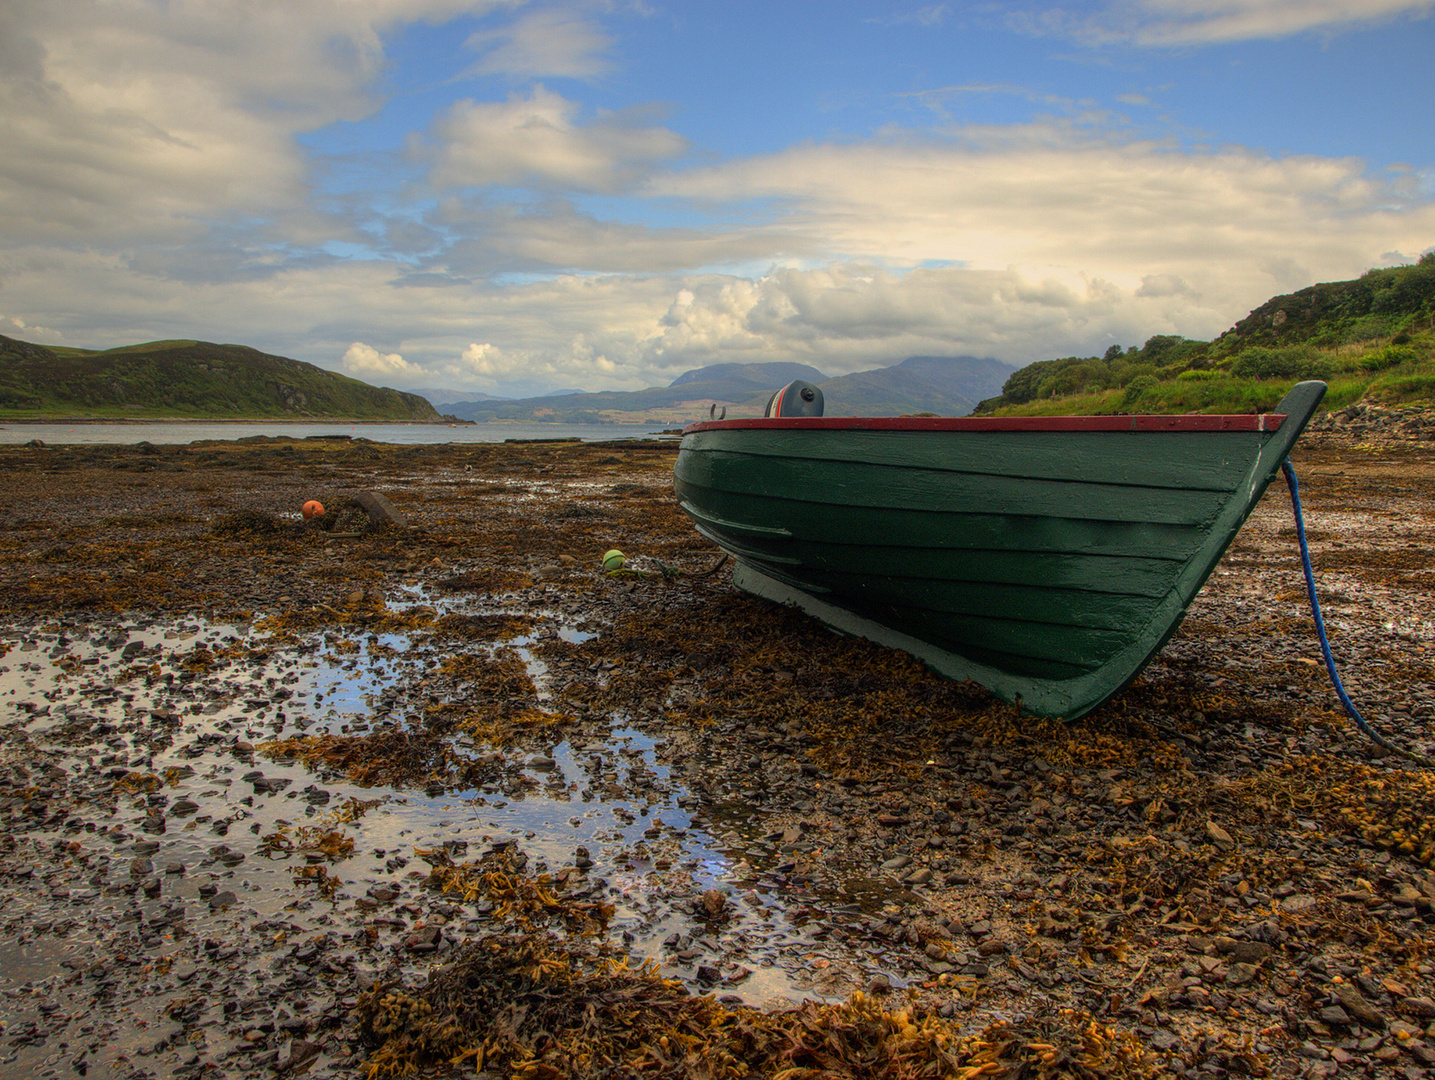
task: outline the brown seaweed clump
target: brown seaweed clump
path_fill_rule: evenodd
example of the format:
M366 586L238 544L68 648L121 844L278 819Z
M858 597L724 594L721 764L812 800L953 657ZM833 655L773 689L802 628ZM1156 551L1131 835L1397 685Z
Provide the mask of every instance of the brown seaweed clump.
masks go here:
M1400 770L1375 767L1313 754L1287 761L1271 773L1253 780L1253 787L1278 805L1321 819L1333 831L1345 831L1359 836L1370 846L1410 857L1427 867L1435 866L1435 775L1427 770Z
M530 1080L642 1077L657 1080L708 1080L755 1076L784 1080L915 1080L942 1077L1042 1080L1059 1077L1124 1080L1154 1076L1156 1071L1136 1039L1071 1009L1033 1021L993 1024L978 1034L962 1036L950 1021L886 1007L860 992L839 1005L808 1002L797 1008L771 1012L724 1005L711 996L691 996L679 982L584 949L564 947L550 935L494 936L468 944L420 990L411 993L393 984L379 984L360 995L355 1009L371 1052L366 1072L370 1080L459 1067Z
M547 873L532 878L523 874L521 865L506 847L488 852L476 862L455 863L450 855L442 849L416 849L415 853L433 867L426 885L444 893L455 895L467 903L483 898L494 906L496 918L512 920L525 930L532 931L560 921L571 934L590 935L601 933L614 913L613 905L598 901L586 901L560 895L558 886Z

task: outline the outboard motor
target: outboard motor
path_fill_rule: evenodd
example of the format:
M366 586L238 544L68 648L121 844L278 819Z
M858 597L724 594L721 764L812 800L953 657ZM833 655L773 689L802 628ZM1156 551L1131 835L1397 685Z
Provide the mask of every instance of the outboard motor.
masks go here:
M796 379L777 392L769 399L764 413L764 417L822 417L824 408L823 393L817 386Z

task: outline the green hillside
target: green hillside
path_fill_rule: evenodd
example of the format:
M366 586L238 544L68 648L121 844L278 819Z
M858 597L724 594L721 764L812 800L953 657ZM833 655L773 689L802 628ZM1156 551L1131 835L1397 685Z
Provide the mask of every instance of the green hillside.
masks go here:
M422 396L376 387L307 363L241 346L192 341L165 341L101 350L45 347L0 336L0 419L86 418L317 419L437 422L442 417Z
M977 414L1179 413L1184 412L1235 413L1269 410L1295 380L1319 378L1330 384L1323 408L1330 411L1360 401L1383 405L1435 402L1435 252L1415 264L1370 271L1355 280L1319 284L1268 300L1212 343L1172 336L1154 336L1139 348L1112 347L1102 356L1061 358L1028 365L1009 376L1000 395L979 403Z

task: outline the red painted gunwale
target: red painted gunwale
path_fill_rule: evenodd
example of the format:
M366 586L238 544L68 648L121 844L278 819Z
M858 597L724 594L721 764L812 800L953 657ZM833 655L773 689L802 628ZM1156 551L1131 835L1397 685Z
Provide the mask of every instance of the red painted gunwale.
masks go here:
M1286 418L1286 414L1241 414L1225 415L1184 414L1180 415L1133 415L1014 417L816 417L760 418L706 421L690 424L683 429L683 435L711 431L759 430L878 431L915 432L1275 432Z

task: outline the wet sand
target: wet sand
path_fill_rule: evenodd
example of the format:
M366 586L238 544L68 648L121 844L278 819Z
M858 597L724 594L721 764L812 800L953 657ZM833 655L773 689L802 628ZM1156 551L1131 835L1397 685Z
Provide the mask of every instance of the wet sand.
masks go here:
M253 440L177 447L0 447L8 489L0 533L0 919L0 1069L44 1075L380 1075L488 1046L488 1075L600 1075L570 1055L586 1034L554 1028L494 1035L495 1016L454 1009L454 973L505 987L491 943L553 977L611 960L652 969L620 985L664 1024L610 1053L655 1075L721 1075L735 1030L749 1030L744 1068L771 1075L763 1037L842 1030L840 1060L789 1059L832 1075L903 1075L869 1055L898 1044L939 1070L992 1063L991 1076L1067 1052L1093 1075L1424 1073L1435 1064L1435 964L1427 944L1435 887L1435 788L1429 775L1369 744L1338 711L1310 628L1285 492L1274 486L1155 665L1119 699L1072 727L1019 717L975 688L938 680L913 662L733 591L713 549L672 505L673 444L551 443L411 447L338 440ZM1296 456L1332 643L1352 695L1378 727L1415 749L1435 753L1434 452L1402 441L1356 445L1330 437ZM366 490L387 496L405 522L381 523L349 501ZM613 546L630 555L628 572L604 575L599 560ZM664 1031L685 1032L686 1057L658 1047ZM314 497L331 511L307 526L297 510ZM581 982L589 1005L618 991Z

